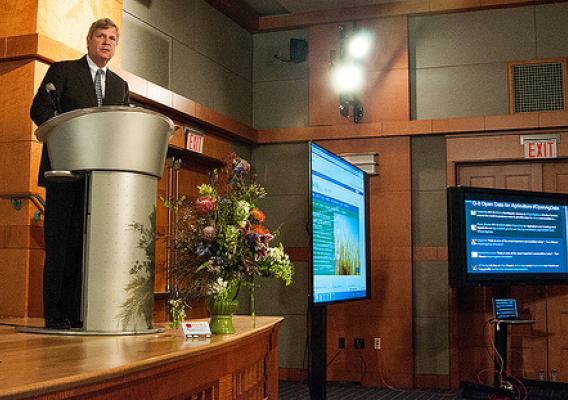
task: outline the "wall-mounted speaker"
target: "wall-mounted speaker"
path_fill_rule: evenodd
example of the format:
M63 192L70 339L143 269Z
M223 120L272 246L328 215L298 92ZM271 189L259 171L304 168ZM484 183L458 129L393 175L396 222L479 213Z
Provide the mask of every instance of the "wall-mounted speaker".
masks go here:
M302 39L290 38L290 61L296 63L300 63L306 61L308 52L308 44L306 40Z

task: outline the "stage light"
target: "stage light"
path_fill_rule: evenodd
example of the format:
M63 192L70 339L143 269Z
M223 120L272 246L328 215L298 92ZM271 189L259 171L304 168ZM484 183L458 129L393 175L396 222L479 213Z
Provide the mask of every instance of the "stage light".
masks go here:
M359 31L355 21L353 27L351 35L343 24L338 26L339 38L339 50L330 50L330 60L332 84L334 88L339 95L339 104L338 108L341 116L350 120L356 123L362 122L364 114L363 110L363 106L358 96L363 88L365 79L365 63L364 59L370 51L372 44L372 34L366 31Z
M349 39L347 47L348 47L348 55L355 59L363 59L368 55L371 48L372 41L372 37L370 33L362 31L357 33Z
M333 86L338 93L346 94L356 92L360 90L364 81L364 74L363 69L360 65L353 63L347 63L345 64L337 65L333 70L332 74Z

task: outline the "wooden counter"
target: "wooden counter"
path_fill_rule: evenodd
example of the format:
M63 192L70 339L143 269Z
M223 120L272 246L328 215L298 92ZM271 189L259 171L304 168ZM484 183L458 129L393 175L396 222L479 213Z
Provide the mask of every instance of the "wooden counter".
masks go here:
M12 326L0 325L0 399L23 399L27 398L46 399L78 398L101 399L215 399L278 399L278 334L282 317L257 317L254 328L250 316L235 316L234 321L236 331L234 335L215 336L205 340L186 340L181 331L168 329L162 334L131 336L66 336L17 333Z

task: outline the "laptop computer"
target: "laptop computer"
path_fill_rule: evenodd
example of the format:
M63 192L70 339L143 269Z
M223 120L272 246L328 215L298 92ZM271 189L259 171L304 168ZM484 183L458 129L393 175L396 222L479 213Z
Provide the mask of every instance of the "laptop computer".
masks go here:
M517 300L514 298L492 298L493 306L494 320L506 323L534 323L534 320L524 320L519 319L519 314Z

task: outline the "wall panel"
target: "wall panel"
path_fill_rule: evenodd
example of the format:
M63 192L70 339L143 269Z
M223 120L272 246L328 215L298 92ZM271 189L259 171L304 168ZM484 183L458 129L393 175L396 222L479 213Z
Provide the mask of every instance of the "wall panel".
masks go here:
M298 127L303 127L308 125L308 79L302 79L300 80L270 81L266 82L257 82L253 84L253 124L256 129L262 129Z
M120 47L123 47L123 59L121 67L129 71L161 86L165 88L170 88L170 53L172 45L172 39L127 12L123 12L123 26Z
M460 66L441 67L418 69L412 72L415 81L413 89L414 105L412 111L412 118L420 120L425 119L439 119L443 118L509 114L509 108L507 63L491 63Z
M409 28L410 51L416 59L416 68L428 68L485 63L505 62L511 60L517 60L530 59L536 57L534 18L534 7L522 7L504 9L410 17Z
M563 3L539 5L535 9L537 58L543 58L566 57L568 54L568 43L565 39L568 35L568 26L566 22L568 19L568 3Z
M252 35L229 18L219 12L214 8L203 0L198 0L196 10L195 50L238 75L246 80L250 81L252 74Z
M123 0L123 11L138 18L165 35L172 37L188 46L192 47L194 44L196 20L196 8L199 0L154 0L150 1L130 0Z

